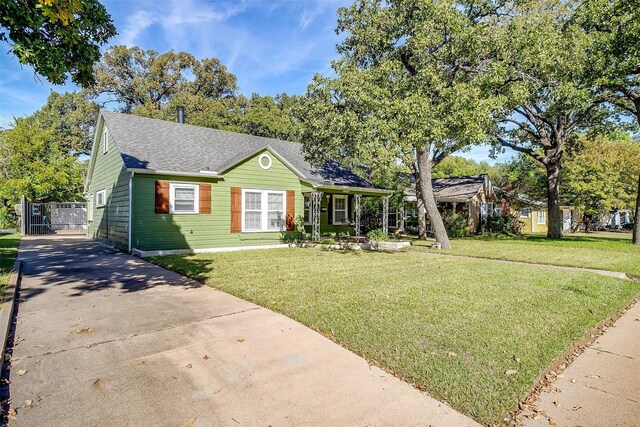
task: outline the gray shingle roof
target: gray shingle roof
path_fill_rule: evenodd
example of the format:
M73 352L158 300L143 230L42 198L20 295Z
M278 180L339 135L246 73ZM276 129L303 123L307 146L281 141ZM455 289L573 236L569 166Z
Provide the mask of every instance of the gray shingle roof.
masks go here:
M438 199L446 199L458 201L467 201L471 199L483 188L486 177L486 175L477 175L473 176L466 176L432 179L432 184L434 192L434 196ZM404 194L415 196L415 189L406 189ZM410 175L411 183L415 183L414 177Z
M225 131L107 111L102 111L108 130L114 139L127 168L190 173L197 174L205 170L221 173L238 162L259 151L269 148L301 174L303 179L317 186L342 186L366 188L377 188L337 162L327 162L323 167L317 168L309 164L305 159L302 149L302 145L298 143Z

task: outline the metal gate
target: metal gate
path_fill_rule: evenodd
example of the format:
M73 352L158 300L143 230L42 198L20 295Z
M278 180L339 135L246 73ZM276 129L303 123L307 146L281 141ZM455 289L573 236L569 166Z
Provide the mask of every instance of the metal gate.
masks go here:
M34 203L26 202L23 211L22 219L26 221L23 229L25 234L32 235L61 234L85 234L87 226L86 215L86 203L78 202L66 202Z

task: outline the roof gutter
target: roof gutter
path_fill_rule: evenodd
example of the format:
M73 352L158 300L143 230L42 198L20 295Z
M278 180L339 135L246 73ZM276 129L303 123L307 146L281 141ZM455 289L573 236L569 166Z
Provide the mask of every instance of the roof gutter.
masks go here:
M169 175L189 177L207 178L220 179L224 179L224 177L216 173L203 173L178 171L164 170L157 170L137 168L127 168L127 171L132 173L152 175Z
M320 190L339 190L347 192L355 192L353 193L362 192L389 195L395 193L391 190L376 188L354 187L347 186L329 185L314 185L312 188Z

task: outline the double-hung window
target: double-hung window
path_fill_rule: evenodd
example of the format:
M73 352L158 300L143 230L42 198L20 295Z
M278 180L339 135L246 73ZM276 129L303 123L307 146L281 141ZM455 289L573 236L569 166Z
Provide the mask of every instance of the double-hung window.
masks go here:
M199 213L199 186L193 184L171 183L170 186L170 201L169 208L171 214L195 214Z
M242 227L244 232L257 232L280 231L284 230L285 224L285 219L284 215L286 211L285 205L286 201L285 192L281 191L244 189L242 201Z
M546 223L546 211L542 210L538 210L540 211L537 211L537 224L542 225Z
M96 207L104 207L106 203L106 189L103 189L96 192Z
M304 224L310 225L312 220L311 216L312 204L312 198L311 194L304 194L304 211L303 209L304 217Z
M340 224L344 223L347 218L347 195L334 195L333 206L333 224Z

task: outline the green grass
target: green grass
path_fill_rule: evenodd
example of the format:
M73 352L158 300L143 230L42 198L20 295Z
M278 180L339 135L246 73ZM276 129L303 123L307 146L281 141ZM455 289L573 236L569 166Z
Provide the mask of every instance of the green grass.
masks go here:
M498 423L532 387L537 377L554 359L599 322L616 312L640 292L640 283L604 277L590 273L558 271L527 266L494 263L490 261L426 256L416 253L343 252L293 248L284 249L153 258L153 262L194 278L211 286L284 314L334 338L349 349L393 371L464 413L483 423ZM504 372L515 368L517 374L508 376Z
M640 277L640 247L632 244L630 234L601 233L587 234L582 233L566 235L560 241L552 241L541 235L534 235L498 238L475 237L456 239L452 240L452 249L441 253L447 253L484 258L529 262L546 264L589 268L623 272L636 277ZM432 241L415 241L410 250L429 250L427 247Z
M17 253L17 249L20 239L19 234L0 234L0 291L3 291L8 281L10 272L13 267Z

